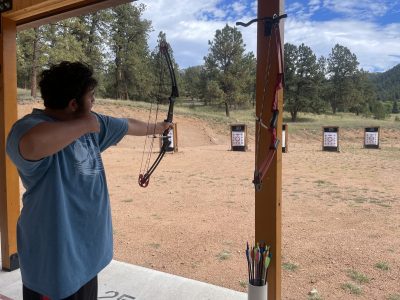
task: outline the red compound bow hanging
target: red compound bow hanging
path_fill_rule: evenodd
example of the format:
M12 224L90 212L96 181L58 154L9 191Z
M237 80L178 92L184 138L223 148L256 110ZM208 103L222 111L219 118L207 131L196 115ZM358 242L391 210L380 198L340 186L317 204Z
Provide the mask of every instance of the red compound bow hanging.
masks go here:
M288 16L285 14L279 16L275 14L273 17L267 17L250 20L248 23L238 22L235 24L246 27L255 22L262 21L264 22L264 34L267 40L267 52L269 55L267 59L263 95L260 113L256 120L258 124L257 130L256 153L255 167L253 183L254 183L256 191L260 190L262 185L262 181L270 166L276 153L279 142L277 138L277 123L279 114L278 103L278 93L283 87L284 76L283 71L283 54L279 26L280 20ZM276 50L278 66L276 75L271 77L276 79L275 81L272 105L271 109L272 117L268 126L263 122L264 104L266 103L267 93L267 88L271 78L270 74L272 62L271 51L271 47L276 47ZM269 150L264 161L260 162L259 159L261 131L262 128L270 131L271 135L271 140Z

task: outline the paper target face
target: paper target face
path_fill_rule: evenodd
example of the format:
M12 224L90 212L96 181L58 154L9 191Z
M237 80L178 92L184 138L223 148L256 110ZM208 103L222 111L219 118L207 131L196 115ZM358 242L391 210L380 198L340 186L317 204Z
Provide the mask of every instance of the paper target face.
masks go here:
M366 132L365 135L365 145L378 145L378 132Z
M232 146L245 146L245 136L244 132L237 132L233 131L232 134Z
M324 147L337 147L337 133L335 132L324 132Z
M168 138L170 142L171 142L170 147L174 147L174 136L172 128L171 130L169 130L168 134Z
M282 147L285 148L286 146L286 132L284 129L282 132Z

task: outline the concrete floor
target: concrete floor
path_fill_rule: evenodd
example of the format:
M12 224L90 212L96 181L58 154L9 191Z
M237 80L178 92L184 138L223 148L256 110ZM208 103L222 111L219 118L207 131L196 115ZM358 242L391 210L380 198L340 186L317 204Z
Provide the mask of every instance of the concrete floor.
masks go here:
M117 261L112 261L99 275L99 299L104 299L127 300L131 299L142 300L247 300L247 294L205 283L133 265ZM0 300L22 300L22 289L21 276L19 270L11 272L0 271Z

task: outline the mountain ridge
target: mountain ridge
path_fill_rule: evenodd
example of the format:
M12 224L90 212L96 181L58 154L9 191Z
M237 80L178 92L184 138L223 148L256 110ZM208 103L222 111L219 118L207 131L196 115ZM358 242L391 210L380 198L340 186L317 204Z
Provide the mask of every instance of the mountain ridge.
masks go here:
M376 89L378 100L385 101L391 101L400 100L400 64L397 65L386 71L382 73L370 73L370 80L374 85Z

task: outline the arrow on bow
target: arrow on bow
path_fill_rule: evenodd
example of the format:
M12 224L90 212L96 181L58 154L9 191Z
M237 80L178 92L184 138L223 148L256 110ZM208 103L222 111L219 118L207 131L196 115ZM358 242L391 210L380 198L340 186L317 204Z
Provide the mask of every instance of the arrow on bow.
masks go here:
M278 149L279 141L277 138L277 125L279 113L278 106L278 93L283 87L284 76L283 71L283 63L282 46L279 27L280 20L287 17L286 13L280 16L275 14L273 17L265 17L252 20L246 23L241 22L237 22L236 25L246 27L255 22L261 21L264 22L264 34L267 39L267 50L269 55L267 60L264 84L263 96L260 113L256 120L258 124L257 132L255 169L253 182L255 186L256 191L260 191L262 186L262 181L268 170ZM271 54L271 45L273 42L278 58L277 74L275 76L275 89L273 95L272 108L271 106L272 117L268 125L264 123L263 115L264 113L264 104L266 101L267 90L268 84L271 80L270 75L272 61ZM263 128L270 131L271 137L270 147L265 159L261 162L259 161L261 129Z
M159 58L161 61L161 56L163 56L165 60L171 80L171 93L168 99L169 101L169 106L168 110L167 117L164 122L172 123L173 119L173 110L174 106L175 98L179 97L179 93L174 69L169 52L170 45L166 41L162 40L159 45ZM143 153L141 171L138 180L139 186L143 187L147 187L149 183L150 177L153 173L161 161L171 144L168 134L171 129L169 128L163 132L162 137L162 143L159 154L151 166L150 167L151 147L147 157L145 165L142 170L143 163L144 151ZM159 100L157 103L157 114L158 112L158 108ZM161 76L160 74L160 87L161 85ZM157 122L157 116L156 114L155 122ZM144 168L146 171L143 171ZM154 128L155 131L155 125ZM154 137L154 131L153 134Z

